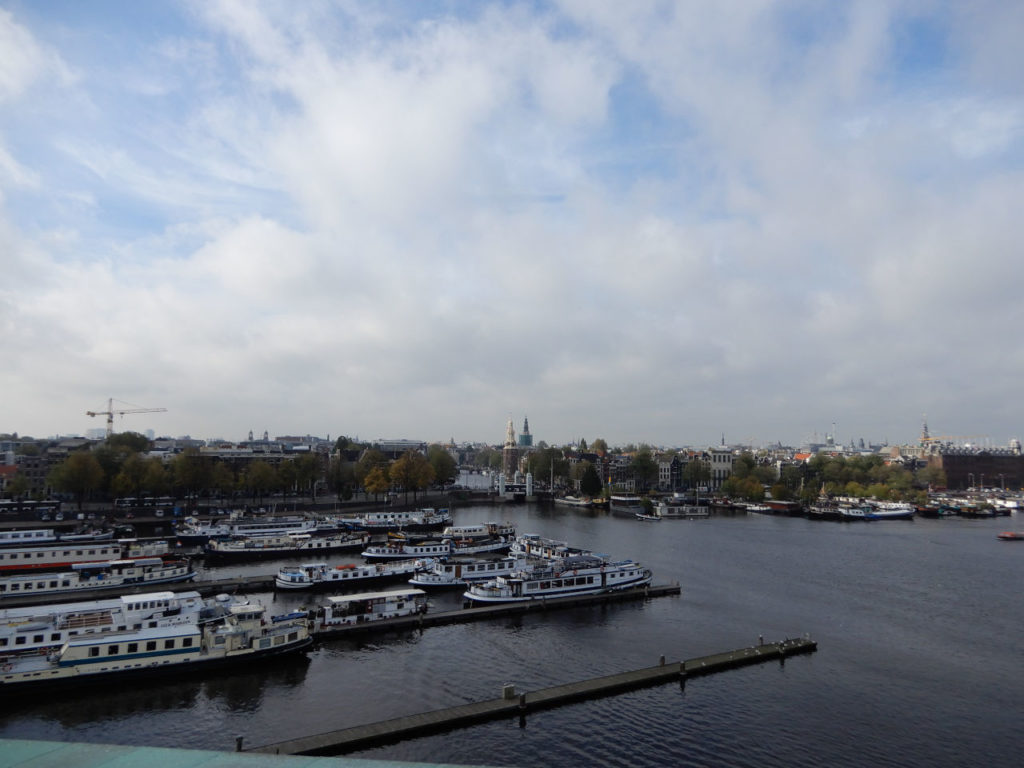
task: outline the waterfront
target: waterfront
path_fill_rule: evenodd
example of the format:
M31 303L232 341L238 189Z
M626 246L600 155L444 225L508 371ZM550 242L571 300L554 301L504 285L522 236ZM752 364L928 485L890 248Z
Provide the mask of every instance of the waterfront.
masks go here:
M206 681L157 684L126 693L105 693L3 710L1 736L232 750L239 734L252 746L499 695L505 682L527 690L654 664L660 656L677 660L810 632L820 645L813 655L690 681L683 690L671 684L539 713L525 722L501 721L357 753L354 757L488 765L902 765L1017 764L1015 739L1020 719L1021 602L1018 592L1024 570L1024 546L995 540L999 531L1020 526L1019 518L987 520L945 519L842 524L752 514L645 523L573 508L483 505L456 510L456 524L508 519L520 528L621 557L634 557L654 569L656 583L680 581L682 596L534 616L325 643L305 661ZM283 610L313 599L310 595L267 596L260 596ZM217 569L217 575L274 571L276 563ZM459 603L457 593L432 597L438 609Z

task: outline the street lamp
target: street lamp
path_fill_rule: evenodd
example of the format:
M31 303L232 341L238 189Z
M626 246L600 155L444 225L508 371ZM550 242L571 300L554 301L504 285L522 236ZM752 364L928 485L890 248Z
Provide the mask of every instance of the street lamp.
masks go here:
M968 473L969 481L969 488L973 488L974 484L974 474L972 473Z
M984 476L983 472L980 476L980 486L981 490L984 490Z

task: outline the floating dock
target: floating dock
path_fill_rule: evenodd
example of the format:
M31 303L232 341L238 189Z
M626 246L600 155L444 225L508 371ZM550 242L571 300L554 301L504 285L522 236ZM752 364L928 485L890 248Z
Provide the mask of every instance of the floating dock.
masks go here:
M555 686L525 693L517 693L512 685L505 686L502 697L334 731L298 739L274 743L245 750L249 752L289 755L325 756L343 754L409 738L442 732L498 718L517 716L524 717L531 712L634 689L674 682L684 683L687 678L721 672L726 670L815 651L818 643L807 637L754 646L668 664L663 660L656 666Z

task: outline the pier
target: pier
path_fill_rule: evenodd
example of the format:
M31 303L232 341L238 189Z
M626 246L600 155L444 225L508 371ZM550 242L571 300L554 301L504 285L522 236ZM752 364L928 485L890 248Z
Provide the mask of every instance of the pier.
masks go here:
M517 716L523 718L530 713L579 701L616 694L625 691L673 682L684 684L686 679L773 660L783 661L786 657L815 651L818 643L807 637L764 644L672 663L665 663L664 656L656 666L520 693L511 685L505 685L501 697L389 720L332 731L312 736L250 748L247 752L293 755L324 756L343 754L410 738L442 732L498 718ZM237 746L242 750L241 738Z

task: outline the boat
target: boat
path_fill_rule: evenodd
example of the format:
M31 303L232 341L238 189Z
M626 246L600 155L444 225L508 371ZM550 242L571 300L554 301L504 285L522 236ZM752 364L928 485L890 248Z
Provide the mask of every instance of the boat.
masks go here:
M252 665L259 660L304 651L312 645L308 614L303 611L268 618L266 609L258 603L227 603L223 611L187 623L136 629L68 639L58 649L46 652L0 656L0 692L14 694L132 680L161 675L180 675L209 671L229 666Z
M593 554L588 550L568 546L566 542L543 537L536 534L521 534L511 543L510 552L512 556L524 558L559 559L576 555Z
M588 497L578 497L570 495L553 498L555 504L579 507L590 507L594 505L594 500Z
M85 635L96 635L195 622L203 616L209 616L212 608L221 608L229 601L224 594L217 598L203 598L198 591L179 592L161 591L61 604L38 605L0 609L0 654L39 652L43 650L55 650L66 641Z
M260 536L231 539L210 539L204 548L204 562L208 565L218 565L273 558L303 556L309 557L313 553L359 552L369 541L369 535L364 532L348 532L324 537L315 537L305 533L291 533L274 536Z
M475 557L456 557L443 560L436 560L431 567L418 571L409 579L409 583L417 587L431 588L452 587L464 587L467 582L488 580L500 575L510 575L523 564L524 559L510 555L501 556L494 555Z
M0 596L31 595L49 596L97 590L109 591L115 589L190 581L196 577L196 573L187 558L173 559L152 557L72 564L70 571L24 573L0 576Z
M652 572L632 560L613 562L594 555L579 555L557 560L529 564L509 576L499 576L492 580L468 585L463 597L473 602L490 603L523 602L532 600L617 591L651 584Z
M1019 532L1008 531L997 534L997 538L1000 540L1009 541L1020 541L1024 540L1024 532Z
M610 497L609 509L612 514L617 516L632 517L637 513L644 511L642 499L639 495L631 494L612 494Z
M710 516L709 508L687 502L680 494L668 499L659 500L655 507L656 513L663 519L706 518Z
M73 543L37 546L0 548L0 572L13 572L37 570L57 570L70 568L79 563L92 563L153 557L169 554L170 549L166 541L142 541L135 539L121 539L114 541L87 543Z
M89 529L68 533L58 532L52 529L22 529L14 530L0 531L0 548L44 545L62 542L86 542L109 541L113 539L114 534L113 530L99 530Z
M403 531L426 531L439 529L451 523L452 517L449 509L422 508L417 510L373 511L358 516L333 518L336 524L353 529L374 532Z
M656 511L641 513L636 513L635 516L638 520L649 522L657 522L662 520L661 515Z
M242 517L234 515L226 520L203 520L193 517L186 518L176 530L176 539L181 546L196 545L204 545L212 539L223 538L237 538L261 536L277 536L292 533L321 534L325 535L339 531L339 526L327 520L301 516L258 516Z
M340 627L354 626L388 619L425 613L427 609L427 596L423 590L416 588L406 588L394 590L364 593L328 597L314 616L315 630L321 632Z
M275 588L283 590L304 590L324 588L344 588L359 589L371 584L409 579L417 570L433 567L433 559L418 559L366 564L362 565L346 564L331 566L323 562L281 567L275 577Z
M510 550L511 542L505 537L482 539L448 539L417 541L411 541L398 538L393 538L385 543L372 545L365 548L361 554L365 560L396 560L425 557L440 558L463 555L473 555L494 552L502 552Z
M859 520L870 520L913 519L917 509L909 503L872 501L855 501L839 500L838 507L839 518L846 521Z
M489 522L473 525L451 526L445 527L441 534L441 539L486 539L500 537L514 537L516 533L515 525L509 522L504 523Z

